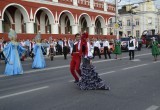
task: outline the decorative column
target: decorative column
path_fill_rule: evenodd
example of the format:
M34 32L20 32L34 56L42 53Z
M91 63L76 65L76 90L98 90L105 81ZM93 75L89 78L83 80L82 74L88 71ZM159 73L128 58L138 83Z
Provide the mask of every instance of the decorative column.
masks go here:
M77 1L79 0L73 0L73 4L74 6L78 6L78 5Z
M77 34L79 30L78 29L78 25L72 25L72 34Z
M1 19L0 22L0 33L3 33L2 21Z
M58 2L58 0L52 0L52 2Z
M90 8L93 9L94 9L94 0L90 0Z
M53 23L55 24L51 24L51 34L59 34L59 29L58 25L60 24L57 23Z
M34 32L34 22L27 22L26 25L26 33L31 34L35 33Z
M104 11L107 11L108 7L106 2L104 2Z
M107 35L107 27L103 27L103 35Z
M89 35L95 35L95 26L93 25L94 26L90 26L89 29Z

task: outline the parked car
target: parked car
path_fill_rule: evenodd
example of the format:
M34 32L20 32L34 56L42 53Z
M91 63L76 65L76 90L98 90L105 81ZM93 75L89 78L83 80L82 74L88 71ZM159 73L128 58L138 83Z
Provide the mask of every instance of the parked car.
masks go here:
M128 37L123 38L119 39L121 40L121 50L124 51L128 51L128 42L130 38ZM138 38L136 39L135 40L135 46L137 47L134 47L138 50L141 50L142 44L142 39Z
M155 37L155 38L160 44L160 36L158 35L148 35L144 36L143 40L144 38L146 42L144 43L146 43L146 47L148 47L150 45L151 47L151 42L153 37Z
M149 29L151 30L146 30L142 32L142 37L141 35L142 40L142 44L145 44L147 49L148 46L151 46L152 37L155 37L158 42L160 43L160 35L156 35L155 33L155 29Z
M137 38L137 44L138 42L137 46L137 50L140 51L143 43L143 40L141 38Z
M114 44L115 43L111 41L109 42L110 48L110 52L113 53L114 49L115 49Z
M114 42L110 41L109 40L110 50L109 50L111 54L114 50ZM105 53L104 52L103 43L101 41L100 46L101 46L100 49L100 53L101 55Z
M121 40L121 50L128 51L128 42L130 38L128 37L123 38L119 39Z

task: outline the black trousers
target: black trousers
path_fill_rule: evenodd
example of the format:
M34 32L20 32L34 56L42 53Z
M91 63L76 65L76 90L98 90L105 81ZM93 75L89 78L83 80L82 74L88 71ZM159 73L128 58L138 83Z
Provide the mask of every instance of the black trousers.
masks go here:
M93 57L95 57L95 53L96 51L98 55L100 59L101 58L100 51L98 47L94 47L94 50Z
M111 59L111 56L110 56L110 51L109 51L109 48L107 46L106 47L104 47L104 55L106 60L107 59L107 55L109 56L109 59ZM107 55L106 54L107 54Z
M134 50L129 50L130 61L132 59L134 59Z
M140 42L138 46L138 51L140 51L142 46L142 44Z
M33 61L34 56L33 52L33 48L32 48L29 54L29 55L32 59Z
M67 58L68 49L67 46L64 46L63 49L64 59L68 59Z
M54 48L50 48L49 52L51 61L53 61L55 53Z
M58 54L62 55L62 46L60 45L58 45L57 49L58 47Z
M0 59L5 59L5 57L3 53L4 52L0 52Z

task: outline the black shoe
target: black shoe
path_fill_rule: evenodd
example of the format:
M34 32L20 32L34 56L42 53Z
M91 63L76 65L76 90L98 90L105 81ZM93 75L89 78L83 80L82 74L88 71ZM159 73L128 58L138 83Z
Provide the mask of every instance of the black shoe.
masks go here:
M80 80L75 80L74 83L78 83L79 81Z

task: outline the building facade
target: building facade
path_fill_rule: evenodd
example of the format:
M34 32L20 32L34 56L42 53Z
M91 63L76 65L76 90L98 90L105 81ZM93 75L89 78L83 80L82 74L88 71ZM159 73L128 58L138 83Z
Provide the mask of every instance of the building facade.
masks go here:
M110 25L113 21L114 16L115 18L115 13L116 9L114 4L109 3L96 0L1 0L0 3L0 30L1 36L6 36L6 33L8 33L9 29L12 28L19 34L19 36L26 38L32 37L40 31L42 35L46 37L50 35L55 36L72 36L77 33L80 32L86 31L88 32L90 36L108 36L109 38L113 37L114 33L114 26Z
M154 2L149 0L150 1L148 1L141 3L137 6L128 5L123 7L119 11L119 21L120 23L119 32L122 37L131 35L135 37L139 37L145 32L148 30L153 30L155 34L159 33L160 31L160 19L159 15L158 10L155 5Z

